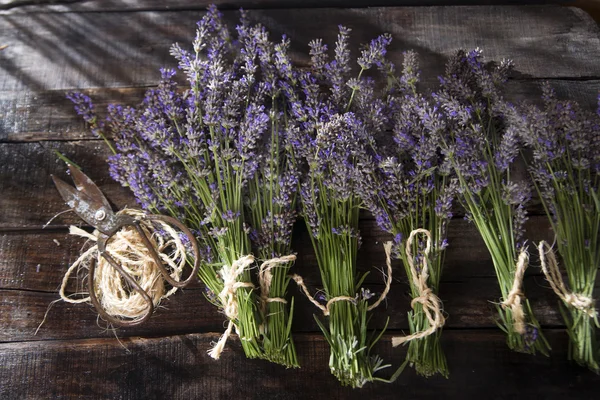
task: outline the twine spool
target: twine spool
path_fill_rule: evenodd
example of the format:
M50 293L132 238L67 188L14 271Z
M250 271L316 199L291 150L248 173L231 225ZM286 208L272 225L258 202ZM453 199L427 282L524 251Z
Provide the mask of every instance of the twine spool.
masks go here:
M90 296L73 298L84 293L69 295L65 294L65 289L72 274L88 266L93 257L97 263L94 278L95 284L93 289L101 305L110 316L129 321L137 321L144 317L148 310L148 305L141 295L129 287L119 273L98 252L98 247L94 244L79 257L69 268L63 278L59 293L62 300L69 303L90 303ZM140 286L150 297L155 307L178 290L174 287L167 290L159 268L134 227L125 227L116 233L107 243L106 250ZM169 225L159 220L151 221L140 219L140 224L162 261L171 272L170 277L179 282L186 264L186 249L179 236L178 232ZM70 234L86 238L91 242L97 242L100 232L90 233L71 225ZM125 209L117 213L138 217L144 216L143 212L131 209ZM156 225L160 226L164 234L158 234Z

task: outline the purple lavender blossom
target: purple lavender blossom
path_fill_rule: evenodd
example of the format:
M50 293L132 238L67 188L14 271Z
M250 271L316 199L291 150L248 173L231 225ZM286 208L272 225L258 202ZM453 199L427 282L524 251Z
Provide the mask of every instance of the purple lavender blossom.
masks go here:
M96 122L96 115L92 101L88 96L82 93L78 92L70 92L65 96L72 102L73 102L76 113L82 117L84 121L90 125L94 125Z

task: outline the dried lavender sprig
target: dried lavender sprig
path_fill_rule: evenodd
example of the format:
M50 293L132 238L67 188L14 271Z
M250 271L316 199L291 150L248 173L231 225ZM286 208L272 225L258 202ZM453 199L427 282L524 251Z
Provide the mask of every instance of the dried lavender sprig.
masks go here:
M527 218L525 206L530 197L530 189L527 182L513 180L512 163L518 154L516 131L506 125L506 113L509 107L502 98L499 87L506 80L512 64L507 60L491 71L483 64L480 50L476 49L469 52L460 51L448 61L445 75L440 78L441 87L434 97L444 117L448 134L440 137L440 145L456 174L460 184L460 200L467 212L467 217L478 229L491 255L502 294L503 304L508 301L516 277L517 251L524 251L522 242L523 226ZM523 316L523 321L507 306L497 305L499 316L498 324L507 335L507 344L513 350L534 354L538 351L547 355L550 346L541 333L540 326L533 313L527 299L521 297Z
M280 43L275 44L270 42L265 28L259 25L252 27L241 24L238 28L246 66L257 64L262 72L262 79L265 84L264 102L270 105L269 117L270 127L259 140L255 156L258 161L258 167L253 179L249 180L247 189L246 212L252 246L261 261L287 256L292 252L291 247L292 228L296 218L296 197L299 175L285 150L285 112L281 92L281 80L291 78L291 64L288 54L289 40L284 37ZM285 299L289 282L289 270L293 262L275 264L269 270L271 275L268 293L261 293L262 335L263 358L290 367L299 367L291 332L291 326L293 315L293 298L290 306ZM259 281L262 276L259 271Z
M394 121L391 127L392 137L386 135L378 147L378 154L381 160L376 171L376 178L380 183L376 192L371 193L371 198L363 199L380 227L394 236L394 254L403 261L408 278L412 276L404 242L415 229L426 228L432 234L433 248L428 259L429 277L426 283L434 294L438 293L443 263L444 250L447 246L447 226L452 216L452 202L457 190L456 182L444 156L439 152L438 136L443 135L445 126L441 116L416 89L419 74L416 54L408 51L405 55L402 74L397 81L398 96ZM449 374L445 356L440 345L441 328L429 336L410 340L406 359L420 375L429 376L439 373L446 378ZM411 335L429 329L429 321L425 314L421 303L415 303L413 311L409 313L409 324ZM425 241L418 241L413 244L412 253L416 255L417 263L423 255ZM409 279L413 299L421 296L420 289L413 280Z
M526 159L536 188L556 236L556 243L567 273L569 290L581 298L591 299L591 308L582 308L575 303L563 300L560 305L569 336L569 358L597 373L600 373L600 351L595 328L600 326L592 298L598 269L600 265L600 246L599 242L600 226L600 115L583 109L575 102L558 100L551 86L547 84L543 88L544 107L540 109L534 106L526 106L522 114L515 112L511 121L520 137L533 152L533 159Z
M273 83L263 79L270 73L255 61L265 54L259 44L264 42L263 31L244 32L246 22L242 21L237 43L246 42L241 48L237 47L216 8L211 7L199 24L191 53L174 44L172 51L189 82L189 89L181 93L173 79L175 71L165 69L160 87L148 91L143 103L137 108L111 106L105 127L115 138L117 154L110 159L111 175L124 185L130 187L143 207L175 215L195 229L204 246L207 259L199 274L209 289L209 298L226 310L236 310L225 303L236 299L238 314L229 316L242 339L241 343L248 357L264 357L261 341L261 321L256 293L251 287L250 271L246 268L237 276L226 278L225 268L232 269L237 260L250 252L249 230L245 222L243 196L249 182L253 180L260 161L256 151L258 143L268 130L270 117L263 103ZM234 284L238 287L233 296L225 286ZM244 39L247 34L254 37Z
M329 318L328 325L315 317L331 348L330 369L343 385L360 387L369 382L383 379L376 376L377 372L387 367L379 357L369 354L378 338L368 338L367 326L370 292L356 288L360 280L356 273L356 258L360 242L358 222L362 191L372 190L372 172L375 166L373 155L374 144L373 135L382 129L388 117L386 96L376 95L374 81L363 74L373 64L385 66L385 48L389 42L389 36L381 37L366 48L360 61L358 78L351 78L351 57L349 47L349 29L340 26L334 59L329 60L326 46L319 39L310 43L313 67L311 72L299 73L296 82L287 82L285 90L291 115L287 134L294 162L307 171L300 186L301 210L308 228L320 271ZM387 382L395 380L401 371L400 368Z

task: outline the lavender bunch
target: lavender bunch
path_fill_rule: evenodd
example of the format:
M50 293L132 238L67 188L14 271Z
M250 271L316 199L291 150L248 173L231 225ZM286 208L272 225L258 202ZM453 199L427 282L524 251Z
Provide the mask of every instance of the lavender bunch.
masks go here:
M253 250L263 262L259 269L259 281L261 289L260 308L263 322L261 328L264 358L289 367L299 367L294 344L292 340L291 329L293 313L293 299L289 308L285 299L290 278L288 273L295 257L291 252L292 227L296 219L296 201L299 173L285 148L288 144L284 132L286 128L286 115L284 98L281 91L282 81L289 80L293 74L290 60L288 56L289 41L285 36L280 43L275 44L268 40L268 35L263 26L250 27L246 22L238 26L239 39L243 44L243 52L248 64L261 71L261 89L256 93L262 97L259 102L269 105L269 127L259 140L254 157L259 161L254 178L249 180L246 192L246 213Z
M599 326L597 313L592 296L598 269L600 265L600 247L598 237L600 230L600 108L596 114L582 109L577 103L558 100L549 85L545 85L543 91L544 105L542 109L532 106L526 108L523 120L515 120L515 124L527 146L532 150L533 156L529 163L530 172L555 234L558 251L563 261L570 290L564 285L560 272L552 254L546 255L544 245L540 243L540 257L547 277L552 287L562 300L561 309L570 339L568 357L596 372L600 372L600 356L595 328ZM549 261L546 267L545 258Z
M507 344L513 350L534 354L538 351L544 354L548 353L549 345L541 333L539 324L521 290L522 278L528 260L523 241L524 225L527 218L525 207L531 196L531 190L528 182L514 179L513 162L519 152L519 139L516 130L506 123L506 113L509 108L501 96L499 86L505 82L512 65L510 61L503 61L499 66L490 70L484 66L479 49L467 53L460 51L448 61L444 77L440 77L441 87L434 97L445 121L448 134L440 136L441 147L460 183L460 200L467 212L466 216L478 229L491 255L502 294L502 302L497 305L500 327L507 335Z
M351 78L351 56L348 48L350 30L340 26L334 59L329 60L326 47L320 39L310 42L310 54L312 58L312 68L310 72L297 73L295 79L288 81L285 88L291 114L287 134L293 159L298 167L306 171L300 185L301 210L315 251L323 286L325 306L312 299L329 319L328 326L315 317L331 348L329 368L344 386L361 387L369 381L386 381L375 374L387 366L379 356L371 354L371 349L381 336L369 337L367 329L368 314L379 302L369 305L372 293L360 287L364 277L358 278L356 271L356 259L361 240L358 225L362 191L374 191L372 174L375 167L374 150L374 135L386 125L387 117L385 97L377 94L374 80L363 76L374 64L387 75L391 69L384 56L391 37L385 35L376 39L367 46L358 60L360 71L357 78ZM308 294L300 277L296 276L296 280ZM397 371L390 381L395 379L401 370Z
M227 331L211 351L211 356L218 358L228 336L235 329L240 336L243 349L249 358L269 358L262 349L260 303L250 276L250 267L255 259L251 255L251 228L246 221L245 200L250 190L250 183L265 177L258 172L263 156L257 151L274 120L277 113L265 106L265 100L274 92L268 71L261 71L268 61L259 61L266 41L264 29L251 29L243 17L238 32L238 39L234 40L215 7L211 7L199 23L191 52L175 44L170 52L179 62L179 69L185 73L189 87L181 91L174 80L175 70L163 69L160 85L148 91L142 103L137 107L110 106L108 119L101 124L95 117L88 99L80 95L72 96L79 113L91 124L93 130L115 138L115 153L109 160L111 176L124 186L129 187L143 208L168 213L186 222L195 232L204 249L205 259L200 271L200 277L207 287L207 297L226 314L229 320ZM293 349L287 363L295 364ZM284 61L275 65L282 69ZM286 328L289 337L289 323Z
M409 342L407 361L415 367L417 373L428 377L437 373L447 377L448 373L446 359L440 345L441 327L431 326L428 310L424 310L425 298L420 285L412 279L411 264L420 264L423 257L428 257L429 276L426 283L433 295L437 295L442 271L444 250L447 246L447 226L452 216L452 202L457 190L457 184L447 159L439 150L439 137L445 134L445 123L441 114L425 97L417 92L416 85L419 77L417 60L415 52L406 52L402 74L397 83L395 115L391 129L392 137L386 136L377 149L381 160L376 171L376 177L380 184L377 191L370 193L371 197L364 200L380 227L394 236L394 254L403 261L410 284L414 311L409 314L409 324L411 335L405 338L398 338L397 342ZM431 251L428 256L424 254L427 242L423 240L414 241L409 253L417 255L414 260L407 260L407 240L412 232L422 227L431 235ZM421 332L429 333L423 338Z

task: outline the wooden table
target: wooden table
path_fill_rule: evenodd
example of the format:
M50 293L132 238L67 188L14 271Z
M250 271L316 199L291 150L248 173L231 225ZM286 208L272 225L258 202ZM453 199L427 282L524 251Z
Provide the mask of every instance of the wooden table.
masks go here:
M196 2L192 11L187 1L174 1L169 11L157 1L93 1L61 5L13 7L0 16L0 45L7 45L0 57L0 399L56 398L175 399L412 398L597 398L600 377L567 361L567 338L554 296L537 268L530 268L525 279L527 294L553 348L552 357L522 355L507 350L504 335L495 327L493 304L500 296L491 260L474 228L458 217L450 226L450 245L440 294L449 317L442 340L451 370L450 379L417 377L410 368L393 385L373 384L361 390L342 389L328 371L328 348L312 318L313 306L293 288L291 294L296 296L295 336L302 370L287 370L267 362L245 359L237 340L230 340L221 360L213 361L205 352L223 330L224 317L203 298L200 283L170 298L147 324L132 329L107 330L89 306L58 303L51 308L42 327L35 333L50 303L58 298L57 290L67 266L77 258L83 241L67 235L67 225L80 222L71 213L60 217L43 230L43 225L54 215L66 208L51 182L50 174L64 175L65 165L57 160L52 150L59 150L84 168L117 207L135 204L131 194L110 180L105 162L107 148L91 136L64 97L68 89L86 89L102 108L108 102L137 103L145 87L156 84L160 65L175 65L167 52L171 43L190 44L204 3ZM581 10L556 6L469 7L272 9L252 11L251 17L266 24L274 38L285 32L291 36L296 62L306 64L306 43L315 36L334 42L337 23L352 27L354 43L363 42L384 31L395 35L390 57L400 64L402 50L415 49L420 55L425 86L430 86L443 69L444 59L456 49L481 47L488 60L514 59L518 71L506 87L511 100L537 100L541 80L548 80L562 93L593 107L600 87L600 33L596 24ZM390 336L407 329L406 313L410 303L406 276L396 263L396 279L386 307L377 311L372 326L381 327L387 314L391 316L390 330L376 350L395 366L402 362L406 348L390 348ZM359 263L362 270L385 264L380 243L387 238L366 215L361 222L364 244ZM318 286L315 260L303 229L298 227L294 248L301 253L295 269L307 277L309 284ZM535 207L528 225L530 239L552 238L546 219ZM368 283L375 290L381 288L382 278L373 272ZM225 17L234 22L237 14L228 10Z

